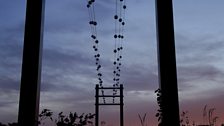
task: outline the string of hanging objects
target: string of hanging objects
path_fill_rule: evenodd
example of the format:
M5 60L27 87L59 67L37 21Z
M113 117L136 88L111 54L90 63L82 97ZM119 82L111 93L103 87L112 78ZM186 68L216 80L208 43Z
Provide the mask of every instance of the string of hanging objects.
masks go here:
M112 39L114 39L114 47L112 51L114 56L113 59L113 71L112 69L113 75L112 79L113 81L113 87L118 87L120 84L121 70L122 60L123 56L122 55L124 39L124 35L125 17L125 11L127 7L126 6L125 0L114 0L115 2L115 9L113 17L114 23L114 32L112 36ZM98 40L97 27L98 24L96 19L95 8L95 4L96 0L87 0L87 5L89 17L89 23L91 31L91 37L93 45L94 55L96 68L98 81L100 87L103 87L103 75L101 70L102 66L100 61L101 53L100 55L99 45L100 41ZM113 95L115 95L117 94L117 90L115 88L113 91ZM104 96L104 90L101 90L102 95ZM106 103L105 97L103 97L103 102ZM114 97L113 99L113 104L114 102Z

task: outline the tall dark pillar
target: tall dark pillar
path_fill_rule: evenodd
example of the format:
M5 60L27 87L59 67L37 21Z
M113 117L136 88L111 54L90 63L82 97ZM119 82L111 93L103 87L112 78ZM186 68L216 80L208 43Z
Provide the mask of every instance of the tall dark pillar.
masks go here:
M123 98L124 100L123 91L123 86L121 83L120 88L120 126L124 126L124 108L123 110L124 105L124 101Z
M162 122L162 126L180 126L179 121L179 112L178 91L177 79L176 66L175 45L174 33L173 14L173 9L172 0L156 0L156 8L157 30L158 52L159 79L160 83L160 87L162 95L162 117L163 115Z
M25 25L24 44L23 53L22 68L21 81L20 94L19 109L18 122L19 126L36 126L38 125L37 120L38 122L39 104L40 85L41 77L41 68L42 48L43 28L44 12L44 8L45 0L27 0L26 17Z
M95 126L99 126L99 85L97 84L95 89L96 89L95 103Z

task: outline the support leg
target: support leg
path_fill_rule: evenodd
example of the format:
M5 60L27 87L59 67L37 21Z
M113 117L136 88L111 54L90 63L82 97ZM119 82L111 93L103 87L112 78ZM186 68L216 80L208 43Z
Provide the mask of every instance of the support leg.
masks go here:
M19 104L18 125L21 126L36 126L38 125L37 120L38 122L39 104L40 85L41 69L42 47L43 21L44 6L45 0L27 0L26 19L25 25L24 46L23 50L22 71L21 77L20 98Z
M180 126L179 121L179 111L178 92L177 79L176 66L175 45L174 34L173 13L173 9L172 0L156 0L156 8L157 30L158 52L158 56L159 76L160 86L162 94L162 110L163 108L162 115L163 115L162 122L162 126Z

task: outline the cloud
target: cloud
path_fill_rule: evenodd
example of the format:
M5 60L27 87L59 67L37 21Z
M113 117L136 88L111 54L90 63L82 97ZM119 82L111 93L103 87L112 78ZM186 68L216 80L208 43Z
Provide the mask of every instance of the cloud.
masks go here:
M223 79L222 76L224 75L223 68L221 64L223 61L223 57L220 56L220 53L222 53L222 43L223 39L221 39L212 35L199 35L193 38L189 37L191 35L185 34L186 35L180 34L176 34L176 44L177 66L178 80L180 95L180 99L183 100L209 99L210 98L217 97L220 93L220 88L222 88Z
M82 53L77 52L73 54L67 54L67 53L56 50L52 50L46 49L44 52L42 72L42 83L43 87L42 90L46 92L56 92L54 91L61 92L65 91L70 92L75 92L80 93L81 90L77 90L75 89L85 88L89 89L89 86L93 85L93 81L95 77L96 74L94 69L95 67L93 63L91 64L92 60L89 57Z
M203 35L193 39L187 36L188 35L177 34L176 37L176 47L177 63L184 64L189 64L196 63L200 64L201 63L206 64L213 64L217 62L221 61L224 59L219 54L223 52L222 48L223 42L223 38L221 39L217 39L217 37L207 35Z
M6 121L10 120L17 115L14 113L18 111L18 101L20 85L20 74L21 70L22 54L22 40L23 32L22 34L23 28L23 24L19 23L14 26L9 26L1 29L0 40L0 47L1 51L0 52L0 56L2 60L0 60L0 97L0 107L2 114L0 115L1 119Z
M8 89L0 88L0 112L1 110L0 117L0 122L9 122L16 121L17 118L18 106L19 95L17 94L19 94L17 90ZM1 84L2 86L2 83Z
M1 86L0 84L0 89L5 90L14 90L18 91L19 89L19 84L18 80L15 80L7 76L1 76L0 80Z
M124 67L124 72L121 74L123 75L122 78L126 86L126 90L129 91L144 91L155 90L158 86L158 77L156 71L154 71L151 69L147 67L134 65L130 65L132 66Z

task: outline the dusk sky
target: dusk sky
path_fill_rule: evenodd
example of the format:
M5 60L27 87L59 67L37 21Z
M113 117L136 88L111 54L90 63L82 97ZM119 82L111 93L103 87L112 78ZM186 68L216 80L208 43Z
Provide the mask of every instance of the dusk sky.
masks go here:
M44 108L50 109L56 114L61 111L65 112L94 113L95 85L97 82L96 69L92 42L90 37L91 33L89 24L88 9L86 8L87 0L46 0L45 12L43 50L40 110ZM203 107L207 104L208 108L216 108L214 115L219 116L218 123L224 122L224 103L223 99L224 95L224 55L224 14L224 0L173 0L177 67L180 111L189 111L190 122L194 121L198 124L202 124ZM124 85L125 119L125 126L135 126L140 125L138 114L143 115L147 112L147 119L148 126L157 125L157 120L155 115L158 108L154 91L159 87L158 81L157 62L157 48L155 18L155 4L154 0L126 0L127 7L126 11L125 40L124 45L121 77L121 81ZM26 4L26 0L0 0L0 89L0 122L13 122L17 121L22 58L25 14ZM113 78L113 50L114 42L113 38L114 26L114 0L96 0L95 11L98 24L98 38L101 42L99 48L101 55L103 77L105 86L112 86ZM108 106L100 108L101 120L106 122L108 126L115 126L119 117L119 107Z

